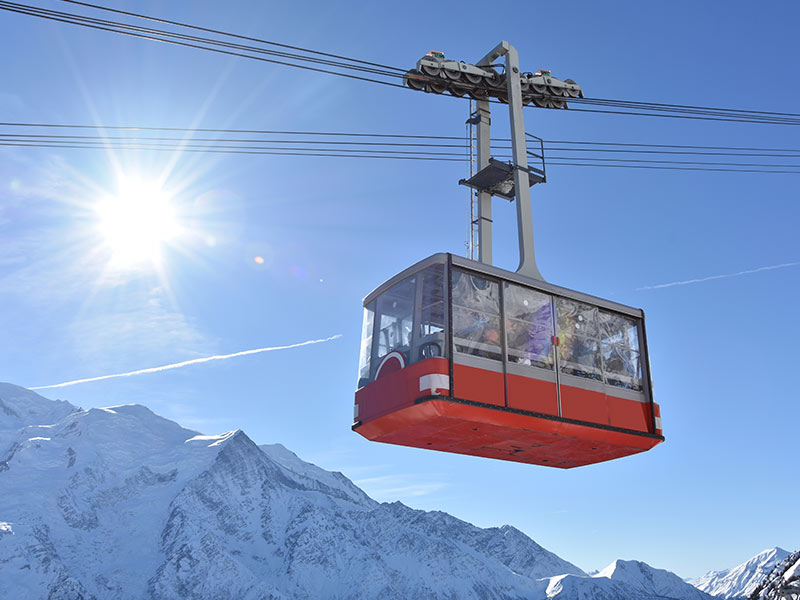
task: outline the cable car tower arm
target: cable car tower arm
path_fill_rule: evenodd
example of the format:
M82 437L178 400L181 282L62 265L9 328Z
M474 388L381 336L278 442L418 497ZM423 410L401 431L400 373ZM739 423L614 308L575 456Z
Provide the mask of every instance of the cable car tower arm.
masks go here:
M521 73L516 49L504 40L475 64L450 60L446 60L442 52L432 51L418 61L416 68L407 72L403 80L411 89L439 94L446 92L458 97L468 95L477 101L477 110L470 117L469 122L477 125L478 172L460 183L476 189L478 197L478 213L475 225L478 231L479 261L485 264L492 264L492 223L491 196L497 195L517 202L518 235L520 259L517 273L543 281L535 260L530 189L532 184L545 182L544 163L541 169L529 167L522 106L532 103L544 108L567 109L566 98L582 97L582 90L573 80L558 80L547 70L542 69L534 73ZM509 113L513 160L508 164L491 158L490 127L490 97L509 105ZM495 60L505 59L504 71L502 75L496 71Z
M480 60L477 66L489 66L500 57L505 57L505 80L507 91L512 147L513 174L517 212L518 236L520 262L516 272L539 280L543 280L536 264L535 257L528 163L518 54L515 48L506 41L502 41L489 53ZM480 248L481 263L491 264L492 253L490 247L487 255L482 242ZM479 160L482 169L484 165L481 159L480 148L490 146L489 139L480 140L482 131L479 125L478 131L479 141ZM491 221L480 220L480 228L489 227L488 241L491 245ZM489 137L488 126L484 134ZM485 101L487 113L489 103ZM488 156L485 162L488 166Z

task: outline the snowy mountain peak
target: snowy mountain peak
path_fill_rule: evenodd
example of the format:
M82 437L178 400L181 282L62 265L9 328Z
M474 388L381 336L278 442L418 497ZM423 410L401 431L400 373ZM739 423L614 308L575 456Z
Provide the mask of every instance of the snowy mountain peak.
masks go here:
M644 562L632 560L622 560L618 559L594 576L596 578L605 578L624 583L646 594L675 598L684 598L709 599L708 595L698 590L673 573L665 570L654 568Z
M207 445L209 447L217 446L222 444L233 436L242 430L237 429L216 435L196 435L184 441L188 444L194 443Z
M0 382L0 430L11 430L33 424L52 424L67 415L80 409L65 401L58 400L54 401L47 399L32 391L16 385Z
M691 584L715 597L726 599L735 599L746 598L758 585L777 563L785 559L790 553L781 548L775 547L761 552L736 567L719 571L712 571L701 577L690 581Z
M340 496L349 500L365 506L374 506L378 504L341 473L328 471L301 459L293 452L285 448L281 443L261 445L259 447L270 459L290 473L291 478L307 486L320 490L325 489L329 493Z
M800 550L796 550L778 562L769 573L748 596L748 600L782 600L800 597Z

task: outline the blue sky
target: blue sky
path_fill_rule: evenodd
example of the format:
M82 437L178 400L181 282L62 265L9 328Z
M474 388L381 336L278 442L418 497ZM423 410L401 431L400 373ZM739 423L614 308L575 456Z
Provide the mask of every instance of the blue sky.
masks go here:
M553 283L645 309L654 379L667 442L645 454L570 472L370 443L350 431L363 296L394 273L436 251L463 253L467 213L464 164L451 163L0 147L0 381L39 386L258 348L288 345L342 334L328 342L42 392L85 407L137 402L206 434L242 427L257 443L282 443L305 459L346 474L379 500L400 500L416 508L444 510L483 527L512 523L544 546L587 570L602 568L616 558L638 559L687 577L736 564L767 547L800 548L796 454L799 265L797 175L780 175L550 167L547 184L533 189L537 259L542 275ZM517 46L524 71L550 67L556 76L576 79L589 97L788 111L800 92L796 66L798 5L790 2L548 3L310 2L170 2L108 1L110 6L408 68L431 48L457 59L477 60L503 38ZM4 57L0 122L25 122L463 135L467 101L421 94L3 13L0 17L0 47ZM799 148L797 128L529 109L525 113L527 130L546 139ZM185 233L162 250L161 262L120 269L110 264L108 241L99 233L95 206L116 189L119 175L164 183ZM514 269L517 261L513 204L495 199L495 264ZM651 289L647 287L735 273L742 275ZM495 107L497 134L503 134L505 111ZM37 5L73 11L68 3L42 2Z

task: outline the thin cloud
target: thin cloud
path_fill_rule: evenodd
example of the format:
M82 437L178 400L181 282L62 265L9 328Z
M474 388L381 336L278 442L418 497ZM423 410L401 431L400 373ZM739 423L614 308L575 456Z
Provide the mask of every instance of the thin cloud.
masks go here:
M762 267L728 274L715 275L702 278L686 280L636 288L636 291L658 289L676 286L685 285L719 279L729 278L766 271L796 266L800 265L800 262L791 262L782 264Z
M342 337L342 333L327 338L312 340L283 346L267 347L243 351L225 355L216 355L208 357L193 359L176 363L154 367L123 373L106 375L95 377L76 380L50 385L34 387L28 388L33 390L57 388L120 377L126 377L169 370L212 361L234 358L249 355L272 351L289 349L304 346L328 342Z
M354 480L355 484L363 489L373 498L379 501L393 501L399 499L410 499L433 494L446 488L448 484L444 482L428 482L420 481L418 476L407 474L387 475Z

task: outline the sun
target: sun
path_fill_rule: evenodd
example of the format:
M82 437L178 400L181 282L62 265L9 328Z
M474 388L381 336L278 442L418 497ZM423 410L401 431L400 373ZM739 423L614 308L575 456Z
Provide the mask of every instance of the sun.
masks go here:
M117 194L105 197L98 202L95 208L99 232L111 254L111 263L118 267L133 267L148 263L157 264L161 262L163 247L178 236L180 229L171 197L158 183L126 178L120 178Z

